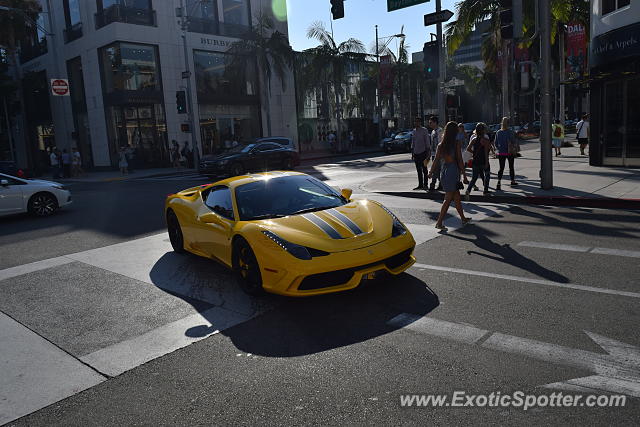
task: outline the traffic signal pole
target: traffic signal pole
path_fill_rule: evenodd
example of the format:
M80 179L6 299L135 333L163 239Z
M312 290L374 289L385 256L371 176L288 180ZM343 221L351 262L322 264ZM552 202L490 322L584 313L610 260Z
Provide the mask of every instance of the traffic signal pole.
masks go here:
M184 58L187 84L187 111L189 122L191 137L191 147L193 154L194 167L198 169L199 165L200 149L198 145L198 141L195 132L196 132L192 94L190 63L189 59L187 41L187 11L184 4L184 0L180 0L182 37L183 41Z
M439 53L439 70L438 83L436 92L437 96L438 113L440 125L444 127L447 121L444 87L444 82L446 78L446 67L444 43L443 39L442 22L437 22L437 37ZM436 13L440 13L442 9L441 0L436 0Z
M540 34L542 81L541 106L541 127L540 132L541 154L541 168L540 172L541 184L541 188L545 190L549 190L553 188L552 149L552 116L551 93L551 19L550 2L544 0L538 2L540 15Z

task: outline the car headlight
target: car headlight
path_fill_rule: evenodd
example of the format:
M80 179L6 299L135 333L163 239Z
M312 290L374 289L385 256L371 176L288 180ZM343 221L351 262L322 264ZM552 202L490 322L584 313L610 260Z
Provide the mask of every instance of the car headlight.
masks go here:
M383 205L379 203L379 206L383 208L392 218L393 219L392 230L392 237L397 237L405 234L407 231L406 227L403 224L396 216L396 215Z
M276 234L270 231L266 230L262 230L262 233L274 242L284 250L289 253L293 256L299 259L306 260L311 260L313 257L330 255L328 252L322 251L315 249L306 247L289 242Z
M61 185L53 185L52 187L57 189L66 191L68 189L65 186Z

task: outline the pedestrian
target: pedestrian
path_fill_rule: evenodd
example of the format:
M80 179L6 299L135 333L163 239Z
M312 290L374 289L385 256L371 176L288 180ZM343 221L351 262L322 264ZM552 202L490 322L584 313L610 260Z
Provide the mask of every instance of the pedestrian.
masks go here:
M337 147L336 149L335 142L336 138L335 134L332 130L328 132L327 139L327 140L330 146L330 151L332 152L336 152Z
M488 190L489 186L490 170L489 159L490 141L486 133L487 125L481 122L476 125L474 133L471 138L467 151L472 153L472 178L468 185L465 195L466 200L470 200L470 193L478 178L481 178L481 181L484 185L483 195L489 195L490 194Z
M179 170L180 167L180 158L179 145L177 141L176 140L172 140L172 144L171 155L172 166ZM225 144L225 148L227 148L226 145L226 141Z
M126 152L128 168L128 173L132 173L134 172L134 168L136 165L136 150L131 144L127 144L126 148Z
M586 155L584 151L588 144L590 133L589 119L588 114L584 114L581 121L578 122L576 126L577 132L577 137L580 149L580 155Z
M120 147L119 154L119 163L118 165L122 175L127 175L128 173L128 162L127 158L128 146L122 146Z
M434 227L443 231L447 230L443 222L452 200L454 201L456 209L461 219L463 226L472 220L469 218L465 217L461 202L460 189L464 188L460 179L464 169L460 142L457 138L458 126L455 122L451 121L446 126L442 140L437 147L434 161L428 176L432 177L436 169L436 165L442 163L440 167L440 181L445 192L445 198L438 218Z
M57 149L53 148L52 148L49 156L50 160L50 163L52 174L53 179L59 179L60 177L60 173L59 160L57 152Z
M71 176L72 159L71 155L68 151L67 149L63 149L62 156L61 155L62 160L63 176L63 178L70 178Z
M555 150L555 155L560 157L561 153L561 147L563 143L564 139L564 128L559 119L555 119L552 125L552 143Z
M468 146L468 142L465 129L463 123L458 123L458 132L456 138L457 142L460 144L463 161L463 168L462 172L463 178L463 183L468 185L468 180L466 174L466 169L467 165L465 161L465 157L464 153L465 153Z
M348 138L349 140L349 151L352 151L354 147L355 143L355 136L353 131L351 130L350 129Z
M436 181L438 181L437 189L442 191L442 183L439 181L440 173L439 169L441 165L435 162L435 157L438 145L442 142L443 136L443 129L439 125L439 120L437 116L434 115L429 118L429 128L432 129L431 134L431 156L434 163L433 167L435 167L434 173L434 177L431 182L429 189L430 192L436 190Z
M412 137L412 159L415 164L418 177L418 186L413 190L426 190L428 187L428 170L427 165L431 155L430 142L430 138L428 130L422 126L422 119L418 117L415 120L415 126Z
M79 176L85 173L84 172L82 168L81 154L79 152L77 147L72 148L72 161L73 169L72 174L75 176Z
M517 153L517 143L515 133L509 127L509 117L503 117L501 125L501 129L497 131L495 138L496 151L499 162L498 182L496 186L497 191L501 191L501 181L504 171L506 163L508 162L511 181L511 186L517 186L515 179L514 160Z
M188 140L184 141L184 145L181 153L183 157L184 157L186 161L186 166L190 169L194 168L193 167L193 154L190 148L189 144Z

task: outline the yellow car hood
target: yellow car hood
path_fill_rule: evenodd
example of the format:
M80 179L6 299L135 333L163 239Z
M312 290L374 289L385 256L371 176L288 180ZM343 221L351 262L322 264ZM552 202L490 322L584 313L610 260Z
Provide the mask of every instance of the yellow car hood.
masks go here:
M336 208L280 218L260 221L259 225L292 243L329 252L342 252L370 246L381 242L391 237L393 219L390 214L377 204L366 200L352 202Z

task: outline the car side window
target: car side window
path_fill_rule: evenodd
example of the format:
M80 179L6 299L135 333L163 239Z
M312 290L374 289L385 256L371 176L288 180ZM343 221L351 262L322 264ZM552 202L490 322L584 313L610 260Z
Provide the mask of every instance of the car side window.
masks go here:
M271 143L264 143L266 144L261 144L257 149L262 152L265 151L269 151L281 148L281 146Z
M7 181L9 186L22 185L26 184L25 183L9 177L4 176L0 176L0 181L6 180Z
M232 205L231 192L229 188L225 186L221 186L211 189L207 196L205 203L212 211L227 219L234 220L233 208Z

